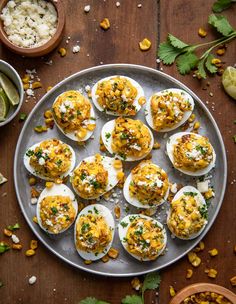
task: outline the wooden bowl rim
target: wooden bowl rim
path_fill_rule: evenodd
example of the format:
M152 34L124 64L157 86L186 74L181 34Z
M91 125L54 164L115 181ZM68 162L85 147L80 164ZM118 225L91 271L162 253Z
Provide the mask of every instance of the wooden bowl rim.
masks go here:
M33 55L39 53L39 54L43 52L45 54L47 50L51 51L52 50L52 46L58 42L59 41L63 31L65 24L65 12L63 3L59 0L56 3L52 0L46 0L51 2L54 6L57 12L58 20L56 31L55 33L49 41L42 45L38 47L30 48L26 48L20 47L14 44L8 39L7 35L4 30L3 26L3 22L4 21L0 20L0 38L5 45L14 52L24 56ZM9 0L3 0L1 4L0 5L0 13L1 13L6 4Z
M236 294L224 287L216 284L208 283L196 283L188 286L179 291L172 299L169 303L170 304L179 304L187 297L193 294L199 293L200 292L204 292L208 291L217 293L223 295L225 298L233 303L236 303Z

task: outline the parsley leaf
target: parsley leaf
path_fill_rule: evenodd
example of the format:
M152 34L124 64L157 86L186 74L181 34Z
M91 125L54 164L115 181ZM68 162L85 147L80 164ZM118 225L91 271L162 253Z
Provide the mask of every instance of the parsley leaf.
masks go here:
M170 34L168 34L168 39L171 45L176 48L181 49L182 49L189 46L189 45L181 41L181 40Z
M205 65L208 71L213 74L217 72L217 68L213 63L212 65L212 61L215 57L213 56L215 55L209 54L205 63Z
M223 36L227 36L233 32L234 32L234 30L226 18L227 17L225 17L221 15L218 16L218 15L211 14L208 19L208 23L214 27L215 27L217 31L221 33Z
M198 60L197 56L193 53L192 52L188 52L181 55L177 58L176 64L179 72L183 75L188 74L191 70L192 69L197 65Z
M143 293L147 290L153 289L153 290L159 287L161 280L161 278L158 272L155 272L147 274L144 280L142 288L142 293Z
M122 299L121 303L124 304L143 304L142 298L140 296L136 295L127 295L126 297Z
M103 301L97 300L96 298L92 297L88 297L84 299L79 302L79 304L110 304L110 303Z
M230 0L218 0L213 4L212 8L213 12L218 13L219 13L228 8L232 5L234 1Z
M169 65L173 63L178 55L179 55L184 51L181 49L176 48L168 42L164 42L166 43L161 43L159 47L158 56L163 62L165 65Z

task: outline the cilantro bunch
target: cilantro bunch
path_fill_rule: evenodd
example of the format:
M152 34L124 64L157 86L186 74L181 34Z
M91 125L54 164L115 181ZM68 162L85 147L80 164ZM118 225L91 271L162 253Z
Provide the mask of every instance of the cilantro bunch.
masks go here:
M209 73L214 74L217 72L217 68L213 61L214 55L211 53L213 49L235 38L236 38L236 30L231 26L226 17L219 15L211 14L208 19L208 23L220 33L222 37L216 40L201 44L194 45L190 45L184 42L172 35L168 33L167 42L161 43L158 52L159 57L165 65L169 65L174 63L176 61L177 68L180 74L184 75L189 73L193 69L197 69L196 74L201 78L206 78L206 69ZM204 46L210 46L201 56L197 56L195 52L198 48L206 47Z

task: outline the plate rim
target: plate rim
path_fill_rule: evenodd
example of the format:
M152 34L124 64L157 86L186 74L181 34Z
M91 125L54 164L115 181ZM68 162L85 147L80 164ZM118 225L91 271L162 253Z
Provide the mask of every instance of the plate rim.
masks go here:
M142 70L146 72L154 73L178 85L188 92L198 103L207 115L213 125L220 143L220 147L224 158L222 159L224 168L223 177L222 191L210 224L208 224L202 234L198 237L198 241L202 240L203 238L209 231L216 219L222 205L225 193L227 181L227 160L225 146L221 133L213 116L201 99L190 89L180 81L169 75L153 68L141 65L124 63L117 63L115 64L108 64L95 66L81 70L65 78L57 84L39 100L35 106L31 111L21 131L17 141L14 158L14 165L13 170L14 184L17 200L26 221L33 232L43 245L59 258L68 264L76 268L93 274L112 277L124 277L137 276L160 270L171 265L182 258L196 246L196 244L191 245L188 250L185 251L170 262L164 264L150 270L146 270L137 272L123 273L111 273L94 270L84 266L79 265L64 257L43 240L35 228L32 220L27 215L24 207L21 201L18 186L17 177L17 165L19 150L28 122L37 110L40 105L46 99L63 84L75 78L83 75L87 73L96 71L101 69L103 70L117 68L123 68Z

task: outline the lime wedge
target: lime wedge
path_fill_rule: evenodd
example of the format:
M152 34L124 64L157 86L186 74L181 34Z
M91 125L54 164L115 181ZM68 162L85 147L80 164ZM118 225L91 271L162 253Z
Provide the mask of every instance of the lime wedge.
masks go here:
M4 121L8 113L10 105L9 102L9 100L4 91L1 87L0 90L0 121Z
M11 104L14 106L18 104L19 104L20 99L19 94L14 84L13 83L5 74L1 73L0 74L0 86L2 87L6 94Z
M236 100L236 68L229 66L224 72L222 76L222 83L226 92L234 99Z

